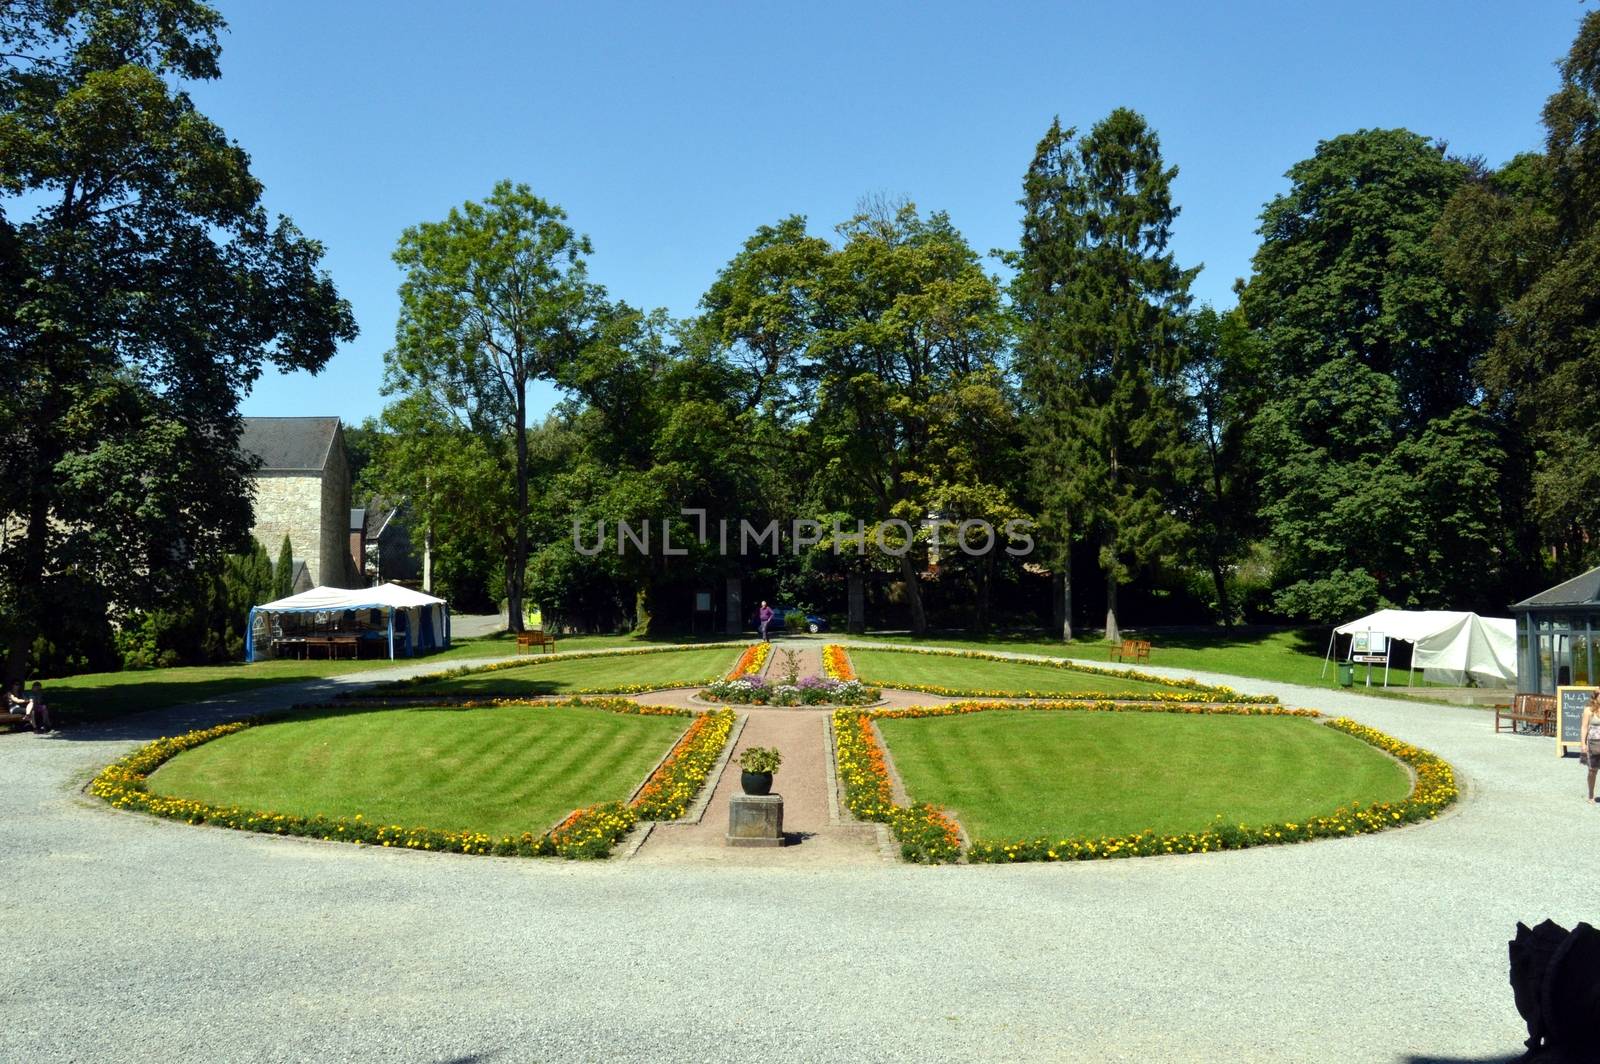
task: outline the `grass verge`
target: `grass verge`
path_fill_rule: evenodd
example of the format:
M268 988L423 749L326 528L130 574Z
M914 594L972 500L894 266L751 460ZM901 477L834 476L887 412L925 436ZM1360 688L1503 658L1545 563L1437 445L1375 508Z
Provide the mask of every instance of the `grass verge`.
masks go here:
M383 686L375 695L437 696L451 698L516 698L594 693L634 693L678 687L703 686L724 675L740 655L738 646L674 647L621 649L585 657L550 657L515 660L441 676L422 677Z

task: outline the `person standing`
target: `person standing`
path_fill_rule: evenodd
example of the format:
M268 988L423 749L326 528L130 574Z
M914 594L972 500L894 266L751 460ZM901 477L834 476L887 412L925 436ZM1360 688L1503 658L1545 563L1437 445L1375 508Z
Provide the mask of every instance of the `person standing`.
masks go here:
M1590 802L1594 802L1597 772L1600 772L1600 692L1590 697L1580 721L1580 734L1584 743L1583 758L1587 766L1587 797Z
M774 612L766 601L762 601L758 615L759 626L761 637L764 642L771 642L768 633L769 626L774 616Z

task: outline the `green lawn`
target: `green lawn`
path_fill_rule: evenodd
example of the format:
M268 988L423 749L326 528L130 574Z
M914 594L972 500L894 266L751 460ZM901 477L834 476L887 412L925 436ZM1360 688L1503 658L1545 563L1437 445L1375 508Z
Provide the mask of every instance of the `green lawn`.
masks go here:
M1330 688L1337 688L1337 670L1330 663L1325 677L1321 675L1330 628L1231 631L1219 628L1201 631L1137 633L1137 638L1148 638L1153 644L1149 665L1223 673L1236 676ZM887 642L979 650L1026 653L1080 659L1117 667L1116 663L1107 661L1108 644L1098 639L1078 639L1069 644L1043 639L1036 633L1024 635L998 635L981 638L958 636L869 635L862 638ZM1391 670L1391 691L1405 692L1406 670ZM1375 668L1373 693L1381 693L1382 668ZM1420 671L1415 674L1413 691L1419 692L1425 685ZM1357 668L1356 681L1359 687L1365 680L1365 666Z
M100 720L279 684L299 682L355 672L375 671L419 662L438 663L441 669L449 667L452 661L505 656L515 653L515 643L503 635L453 641L451 648L418 658L314 661L281 660L83 674L57 679L42 680L53 713L64 723Z
M371 821L452 831L477 830L496 836L546 830L574 808L626 799L689 724L687 718L617 714L583 708L530 706L474 710L419 708L316 716L250 728L182 753L158 769L150 781L151 792L264 811L305 815L362 816Z
M446 694L454 696L517 697L568 693L586 690L613 690L644 684L658 688L695 686L726 674L738 659L741 647L732 645L636 655L624 654L553 660L515 668L501 668L429 681L418 686L398 685L391 693L411 693Z
M848 651L857 673L864 681L877 685L890 686L907 684L940 686L966 691L1004 691L1073 694L1090 692L1148 694L1159 691L1172 692L1172 688L1164 685L1022 662L1000 662L954 656L902 653L854 648Z
M516 652L515 642L506 634L453 640L451 648L418 658L308 661L284 660L82 674L63 678L42 680L58 724L90 722L281 684L308 681L341 674L375 671L419 663L437 664L442 671L458 661L513 656ZM560 652L660 645L656 642L630 636L563 636L557 644Z
M973 715L878 721L911 798L950 808L974 839L994 840L1134 833L1146 829L1168 834L1202 829L1220 813L1227 822L1254 824L1304 820L1352 802L1397 801L1409 793L1409 776L1397 762L1359 740L1303 718L1123 713L992 711Z

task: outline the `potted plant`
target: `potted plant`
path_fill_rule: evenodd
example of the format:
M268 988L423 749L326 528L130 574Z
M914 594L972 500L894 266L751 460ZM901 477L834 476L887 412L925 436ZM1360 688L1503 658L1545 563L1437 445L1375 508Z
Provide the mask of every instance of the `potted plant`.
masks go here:
M740 755L742 791L748 795L766 795L771 793L773 775L781 765L781 756L777 748L759 747L749 747Z

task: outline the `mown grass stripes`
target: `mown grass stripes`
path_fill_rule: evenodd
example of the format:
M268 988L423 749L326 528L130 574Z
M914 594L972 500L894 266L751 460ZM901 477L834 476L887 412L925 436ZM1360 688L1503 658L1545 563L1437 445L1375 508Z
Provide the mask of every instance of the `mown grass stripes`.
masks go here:
M171 759L149 779L153 794L309 816L363 816L370 821L427 825L446 831L475 831L493 835L541 832L575 808L625 799L687 727L686 717L616 714L563 706L508 706L482 710L412 708L323 715L263 725L220 738Z

